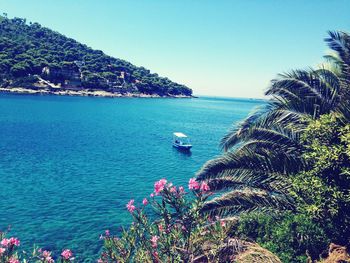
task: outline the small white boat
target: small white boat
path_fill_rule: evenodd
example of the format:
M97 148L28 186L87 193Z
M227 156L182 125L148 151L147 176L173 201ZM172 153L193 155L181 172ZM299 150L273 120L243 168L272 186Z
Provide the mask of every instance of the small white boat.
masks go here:
M174 133L173 134L173 147L184 150L188 150L192 148L192 144L190 143L190 139L184 134L180 132L176 132Z

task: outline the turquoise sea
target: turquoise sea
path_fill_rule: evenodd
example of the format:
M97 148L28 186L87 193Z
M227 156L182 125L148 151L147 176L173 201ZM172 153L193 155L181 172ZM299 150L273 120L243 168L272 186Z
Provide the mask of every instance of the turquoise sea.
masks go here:
M264 102L256 100L213 98L179 99L147 99L125 98L112 99L104 98L16 95L0 94L0 230L4 231L10 226L10 235L20 237L22 249L30 250L34 245L59 252L65 248L71 248L79 263L91 259L96 259L102 244L98 236L108 228L112 233L119 233L121 227L130 223L131 218L124 206L132 198L139 202L153 191L153 183L162 177L177 184L187 186L187 182L206 161L220 154L219 140L234 123L244 118L255 107ZM172 133L176 131L181 131L190 136L194 146L190 154L182 153L171 147Z

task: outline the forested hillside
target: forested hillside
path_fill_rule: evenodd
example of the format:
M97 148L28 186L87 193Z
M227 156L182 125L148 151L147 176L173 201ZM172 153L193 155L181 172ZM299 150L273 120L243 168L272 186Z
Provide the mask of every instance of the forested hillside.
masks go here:
M156 94L163 96L174 95L184 95L188 96L192 94L192 90L185 86L171 81L167 78L161 77L147 69L143 67L138 67L126 61L106 55L102 51L93 49L61 34L44 27L37 23L27 23L25 19L17 18L9 19L3 15L0 19L0 86L4 88L13 87L38 87L37 83L41 81L40 87L62 89L81 89L102 90L121 93L133 93Z

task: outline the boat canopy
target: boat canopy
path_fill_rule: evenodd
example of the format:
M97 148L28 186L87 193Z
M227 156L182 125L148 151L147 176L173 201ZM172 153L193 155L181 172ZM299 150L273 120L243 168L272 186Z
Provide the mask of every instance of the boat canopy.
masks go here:
M175 134L173 135L179 138L186 138L188 137L184 134L180 132L176 132L172 133Z

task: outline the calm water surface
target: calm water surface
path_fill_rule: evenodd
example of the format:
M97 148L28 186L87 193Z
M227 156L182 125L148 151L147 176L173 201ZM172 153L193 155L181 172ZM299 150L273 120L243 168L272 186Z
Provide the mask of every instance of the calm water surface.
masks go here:
M248 100L207 98L189 99L142 99L124 98L118 99L73 97L16 95L1 94L0 102L0 230L5 230L11 224L11 234L20 238L24 249L31 249L33 244L59 252L64 248L71 248L80 262L89 258L96 259L102 244L99 240L99 236L106 228L117 234L121 226L128 224L131 219L124 205L133 197L138 203L153 190L154 181L164 177L177 184L187 185L188 180L200 168L203 163L220 153L218 146L219 140L234 123L242 119L255 107L262 104L262 101ZM172 132L181 131L190 136L194 146L191 154L184 154L171 147Z

